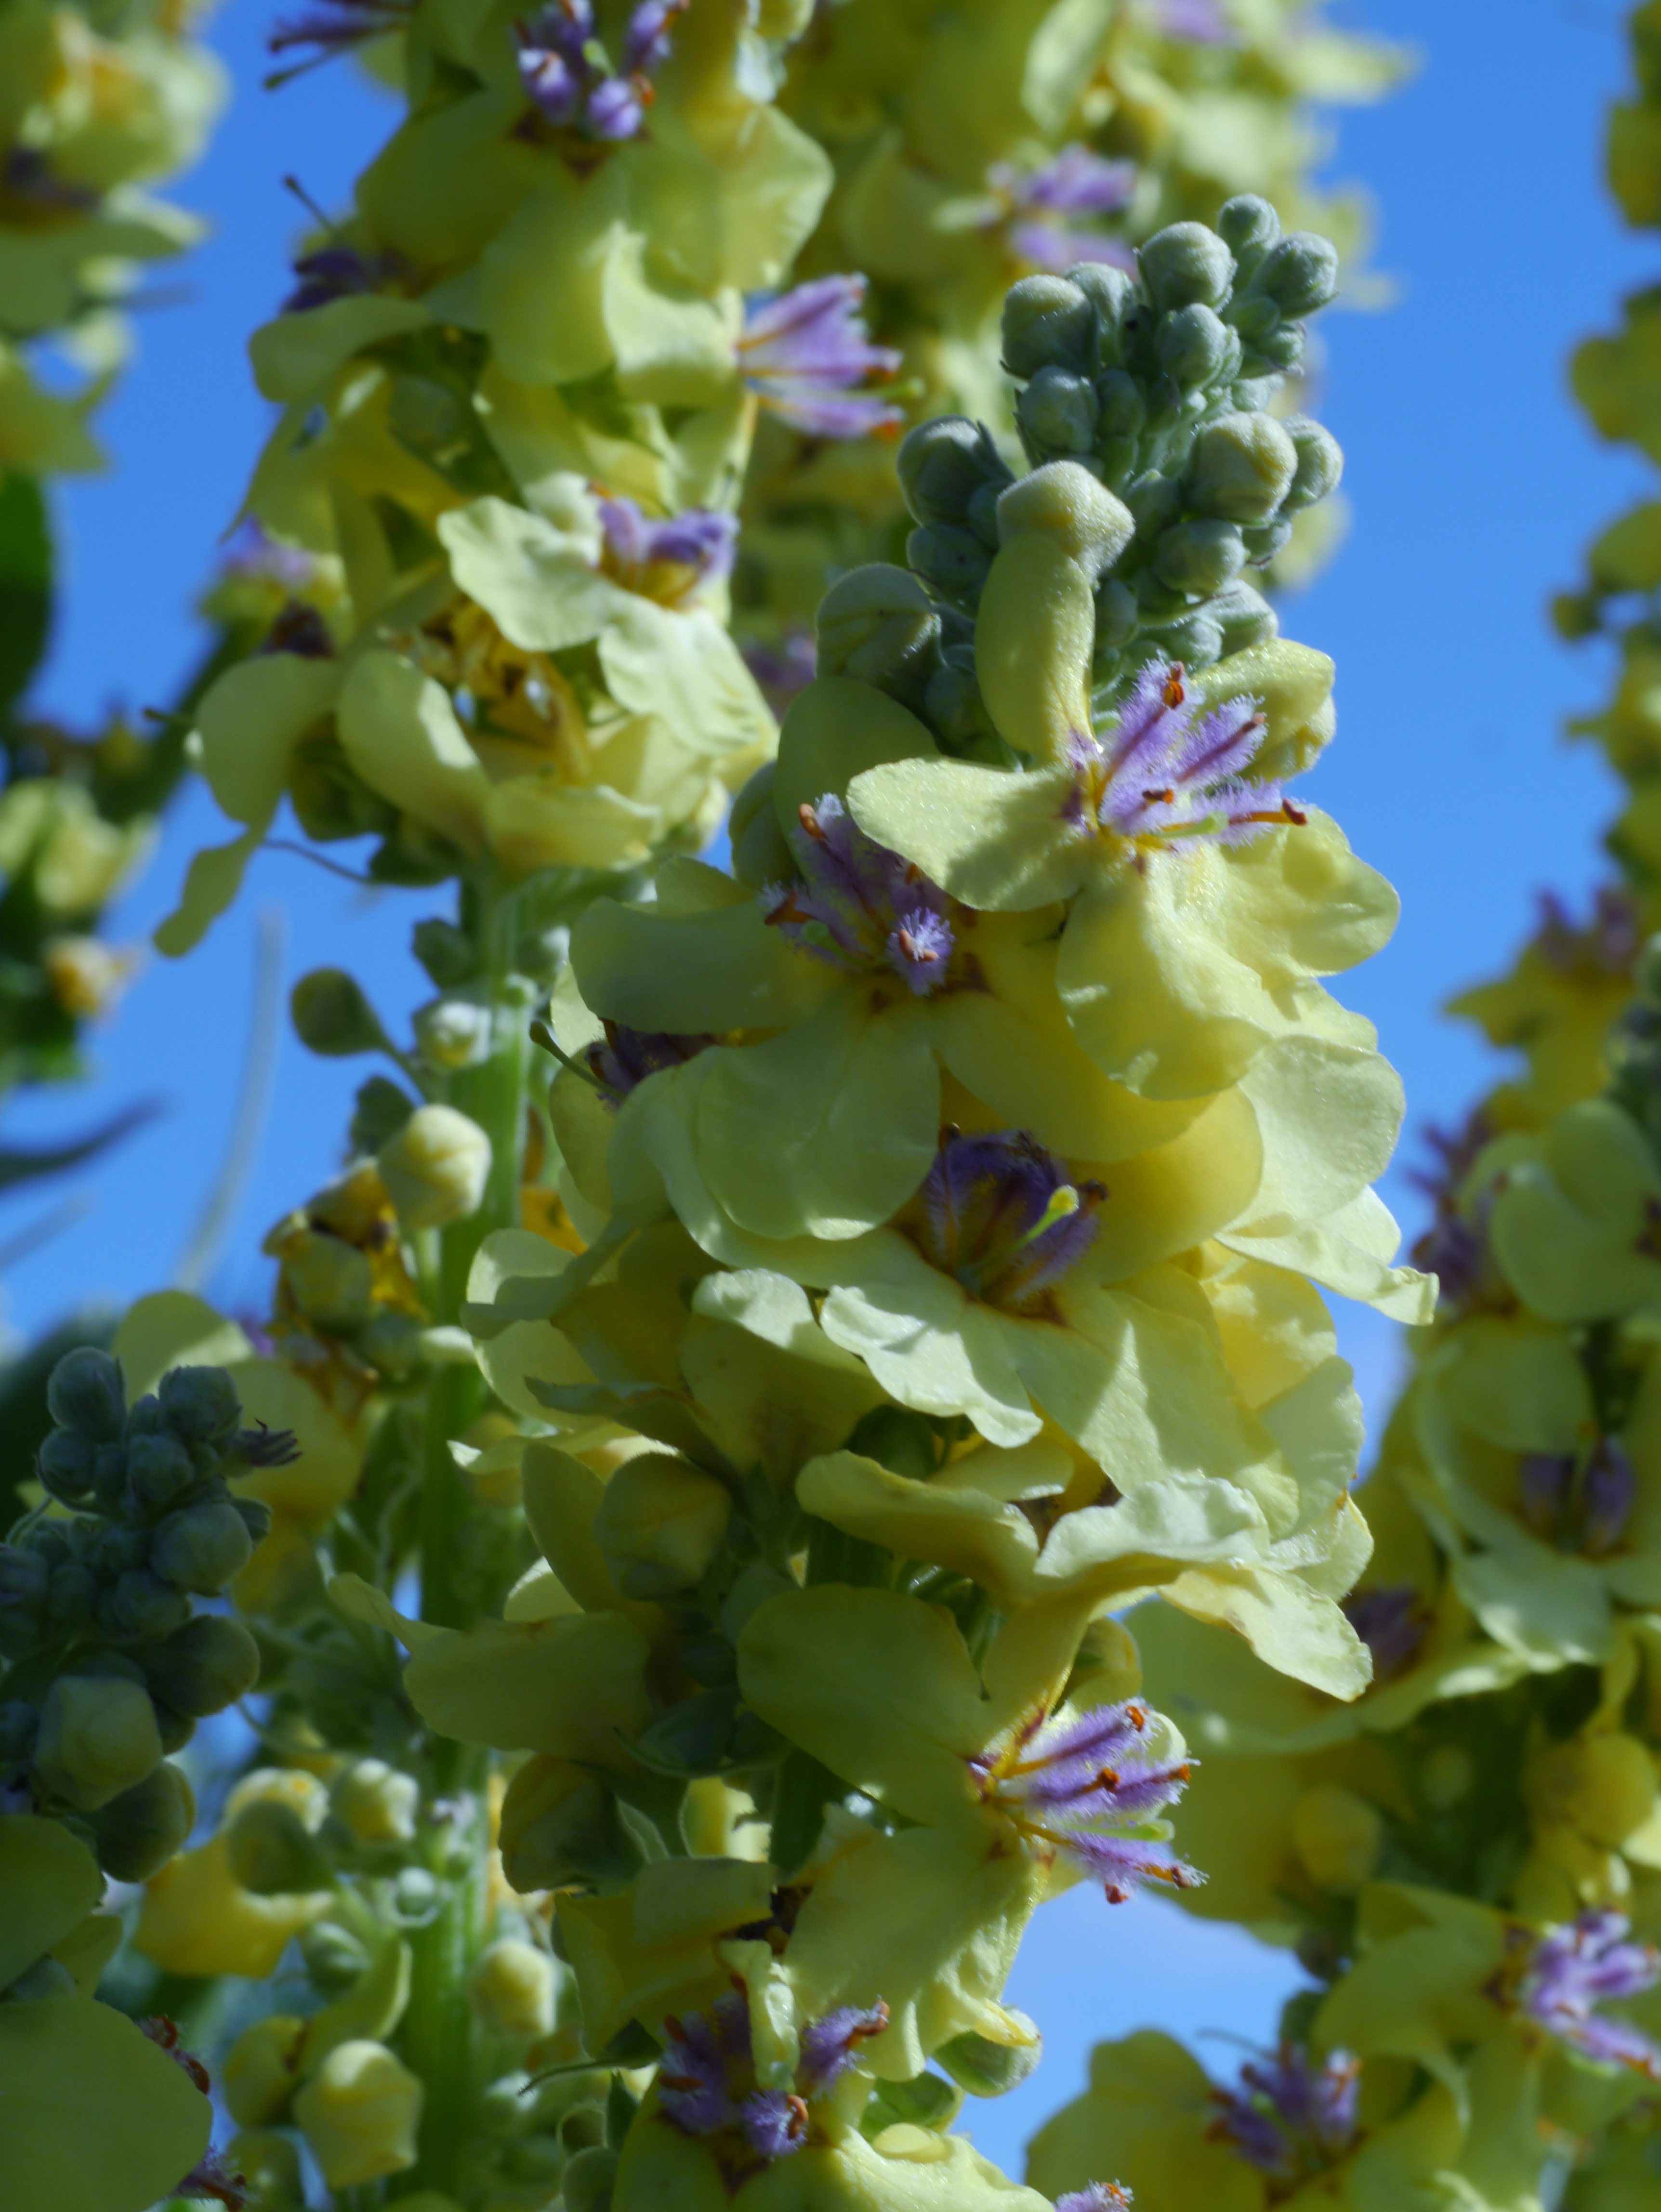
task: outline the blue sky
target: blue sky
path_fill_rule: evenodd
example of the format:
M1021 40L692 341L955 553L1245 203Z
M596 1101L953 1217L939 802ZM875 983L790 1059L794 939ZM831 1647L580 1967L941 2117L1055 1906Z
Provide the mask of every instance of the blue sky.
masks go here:
M1423 64L1414 83L1379 109L1342 116L1334 173L1363 180L1379 206L1378 264L1400 287L1388 313L1331 316L1323 413L1347 449L1354 532L1332 571L1284 613L1287 630L1337 659L1340 736L1306 787L1402 890L1404 921L1391 948L1345 985L1407 1080L1410 1128L1457 1118L1492 1073L1490 1055L1435 1011L1451 992L1506 963L1548 884L1581 902L1601 873L1597 842L1614 790L1594 754L1561 743L1564 716L1598 699L1608 672L1595 653L1557 646L1542 618L1548 592L1575 578L1581 546L1645 482L1640 465L1598 446L1566 397L1566 352L1653 270L1653 252L1622 232L1600 185L1602 109L1625 81L1620 9L1599 1L1373 0L1343 16L1415 44ZM266 417L241 362L246 329L274 309L301 217L278 179L293 169L319 201L337 205L389 120L388 103L344 68L319 71L273 96L259 90L266 9L234 0L214 33L237 82L233 112L179 197L210 216L216 234L185 270L188 301L144 315L138 359L101 424L117 466L63 500L70 585L44 699L70 718L163 702L192 654L189 602L232 515ZM295 859L262 855L239 910L187 963L150 961L113 1024L94 1038L94 1082L8 1106L9 1139L59 1136L139 1094L162 1100L161 1117L85 1180L86 1213L9 1271L8 1318L30 1332L89 1294L119 1301L168 1281L219 1174L247 1053L259 915L281 919L287 977L345 955L389 1016L426 994L406 942L431 895L362 892ZM1088 2041L1149 2022L1268 2035L1290 1970L1243 1936L1181 1922L1164 1905L1108 1909L1080 1890L1041 1917L1011 1993L1049 2027L1052 2061L1030 2087L977 2115L982 2146L1013 2162L1021 2135L1080 2082ZM259 1306L268 1267L256 1252L263 1231L332 1170L361 1064L311 1060L286 1034L279 1048L270 1132L211 1288L225 1301ZM199 791L175 809L157 860L116 917L113 934L140 938L170 905L189 853L222 830ZM1342 1323L1375 1418L1387 1405L1395 1333L1353 1312ZM6 1200L0 1243L49 1209L40 1192ZM1419 1208L1396 1171L1390 1194L1409 1221Z

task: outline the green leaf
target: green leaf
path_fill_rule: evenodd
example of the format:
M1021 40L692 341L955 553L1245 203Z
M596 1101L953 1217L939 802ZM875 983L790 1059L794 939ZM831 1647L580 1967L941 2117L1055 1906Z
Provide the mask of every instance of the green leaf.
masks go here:
M51 635L52 552L46 501L37 479L15 470L0 479L0 714L9 714L21 696L43 658Z

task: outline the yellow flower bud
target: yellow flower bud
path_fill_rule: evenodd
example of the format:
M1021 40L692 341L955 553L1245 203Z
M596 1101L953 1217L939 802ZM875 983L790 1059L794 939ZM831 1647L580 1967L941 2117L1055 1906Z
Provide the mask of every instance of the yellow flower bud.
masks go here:
M593 1522L594 1538L624 1594L636 1598L657 1598L689 1587L701 1578L720 1547L732 1510L732 1498L724 1485L683 1461L656 1453L638 1455L621 1468L604 1491Z
M359 1844L374 1847L405 1844L413 1839L420 1802L420 1787L415 1778L376 1759L364 1759L348 1767L335 1781L331 1793L333 1813Z
M417 2160L417 2132L425 2095L423 2082L381 2044L354 2039L338 2045L294 2100L294 2114L331 2189L350 2188L410 2167Z
M1652 1756L1637 1739L1621 1733L1604 1733L1550 1746L1531 1762L1525 1786L1530 1810L1542 1826L1567 1824L1595 1844L1614 1849L1648 1821L1655 1808L1658 1771Z
M43 1704L33 1763L51 1792L80 1811L94 1811L142 1781L159 1765L163 1755L154 1707L143 1686L123 1678L64 1675L54 1681Z
M240 2126L254 2127L278 2123L285 2113L297 2081L299 2059L306 2033L306 2021L296 2016L274 2014L255 2023L240 2036L228 2051L221 2071L221 2084L228 2110Z
M137 966L137 957L130 950L109 946L96 938L78 934L68 934L48 939L41 951L47 980L60 1006L76 1018L96 1018L111 1011Z
M1016 480L998 499L997 518L1000 543L1006 545L1019 532L1034 529L1046 532L1093 580L1112 566L1135 534L1135 522L1128 508L1084 466L1069 459L1048 464Z
M1294 1848L1311 1875L1324 1887L1342 1892L1358 1891L1372 1876L1384 1837L1382 1820L1377 1810L1357 1794L1335 1784L1320 1784L1305 1791L1293 1808L1291 1825Z
M524 1940L506 1937L490 1945L476 1962L468 1978L468 1994L475 2011L489 2034L514 2040L528 2039L547 2034L553 2027L556 1991L555 1964L551 1956Z
M403 1224L412 1229L441 1227L473 1214L482 1200L491 1163L491 1146L484 1131L465 1115L447 1106L431 1105L418 1109L379 1152L377 1165Z

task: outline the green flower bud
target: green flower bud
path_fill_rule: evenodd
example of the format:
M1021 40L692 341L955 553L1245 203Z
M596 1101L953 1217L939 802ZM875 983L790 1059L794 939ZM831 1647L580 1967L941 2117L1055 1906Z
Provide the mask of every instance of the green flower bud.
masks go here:
M1007 295L1002 313L1002 349L1004 366L1018 380L1033 377L1041 368L1051 363L1082 369L1090 367L1096 325L1095 307L1081 289L1068 278L1052 275L1035 275L1019 280Z
M1287 430L1269 415L1254 412L1227 415L1207 424L1196 436L1189 464L1189 487L1191 501L1202 514L1244 525L1268 522L1286 499L1299 468L1300 453Z
M603 1492L593 1522L593 1535L624 1594L638 1598L661 1598L697 1583L716 1558L731 1518L733 1501L725 1485L685 1462L656 1452L630 1459L615 1474Z
M94 1844L100 1866L113 1879L131 1882L148 1881L186 1843L196 1818L195 1800L188 1779L179 1768L163 1759L143 1780L98 1808L92 1820Z
M1097 594L1096 644L1098 652L1116 650L1133 638L1140 624L1140 611L1135 594L1121 580L1110 577L1104 582Z
M283 1281L292 1304L304 1317L331 1334L349 1334L367 1323L374 1310L374 1267L368 1254L338 1237L319 1230L303 1230L284 1241L282 1264Z
M490 1057L492 1036L491 1017L488 1007L464 998L444 997L429 1002L416 1011L412 1019L415 1036L421 1055L430 1066L448 1073L480 1064Z
M818 674L843 676L874 685L907 705L917 705L940 653L940 617L919 577L894 565L873 563L850 570L834 582L821 602L816 619Z
M1113 565L1129 543L1136 527L1129 508L1076 461L1061 460L1044 465L1016 482L999 499L998 517L1001 542L1006 544L1024 530L1045 532L1093 580Z
M987 483L1007 484L1011 474L984 427L963 416L946 416L921 423L907 434L898 450L897 466L900 489L908 511L918 525L963 525L972 496Z
M1279 619L1267 599L1242 578L1238 578L1214 599L1208 611L1221 628L1221 658L1271 641L1279 635Z
M1220 210L1215 225L1219 234L1236 257L1263 252L1281 235L1279 217L1270 202L1255 194L1240 194L1228 200Z
M165 1756L171 1757L186 1747L194 1735L195 1723L192 1718L178 1713L174 1709L159 1701L154 1701L155 1718L161 1749Z
M1266 525L1245 530L1242 534L1247 558L1251 566L1264 568L1291 542L1293 532L1290 520L1275 521Z
M1195 304L1220 308L1229 297L1235 264L1227 246L1217 234L1197 222L1176 222L1153 234L1137 251L1137 260L1144 287L1156 311L1167 312Z
M1338 254L1332 242L1315 234L1299 231L1285 236L1268 252L1256 276L1256 289L1274 301L1286 317L1302 318L1329 304L1338 290Z
M906 543L907 564L948 598L971 603L984 583L992 556L979 537L968 529L946 526L925 526L910 532Z
M48 1792L79 1811L94 1812L143 1780L159 1765L163 1754L155 1709L143 1686L120 1675L59 1675L43 1699L33 1756L34 1767Z
M381 2044L354 2039L336 2047L294 2099L294 2112L329 2186L337 2191L358 2185L414 2165L417 2154L416 2139L424 2095L423 2082Z
M127 1473L130 1492L140 1512L147 1518L157 1517L170 1509L176 1500L198 1480L197 1469L185 1445L173 1435L161 1434L134 1437L127 1449Z
M407 1867L400 1870L393 1884L389 1903L392 1915L402 1926L417 1928L429 1925L436 1917L443 1901L441 1887L435 1875L425 1868Z
M94 1481L94 1492L98 1504L109 1512L122 1511L126 1491L126 1448L125 1443L113 1443L98 1446Z
M440 990L453 988L472 980L478 972L478 958L472 940L462 930L448 921L435 918L416 923L412 934L412 949L415 957Z
M728 820L733 871L739 880L757 890L769 883L788 879L797 866L779 826L773 803L776 763L770 759L750 777L734 799Z
M987 2097L1000 2096L1021 2085L1035 2070L1042 2057L1042 2039L1035 2024L1023 2014L1013 2013L1008 2016L1015 2033L1009 2042L995 2041L975 2033L962 2033L942 2045L934 2054L934 2060L953 2081L974 2096Z
M119 1363L107 1353L91 1346L81 1346L65 1355L54 1368L47 1387L47 1403L53 1419L60 1427L70 1428L95 1445L120 1442L125 1418L125 1385Z
M416 1778L377 1759L363 1759L354 1763L336 1778L330 1790L332 1812L357 1844L374 1849L405 1845L414 1840L420 1807L420 1789Z
M242 1414L235 1384L224 1368L193 1365L171 1370L161 1379L158 1394L160 1407L168 1428L186 1443L223 1446L237 1430Z
M97 1448L90 1440L73 1430L59 1428L50 1432L41 1444L36 1461L36 1473L48 1494L61 1502L73 1504L84 1498L93 1486L97 1468Z
M234 2136L225 2148L225 2161L231 2170L242 2175L250 2212L301 2212L304 2201L304 2187L298 2148L290 2137L274 2130L246 2128Z
M1096 310L1098 341L1104 353L1116 343L1121 325L1136 303L1136 286L1129 273L1107 264L1092 262L1076 264L1065 272L1066 279L1087 298Z
M259 1680L261 1663L259 1645L243 1622L230 1616L204 1613L193 1618L161 1644L143 1653L143 1671L156 1697L180 1713L198 1717L218 1712L249 1692Z
M258 1545L269 1534L273 1516L272 1508L262 1500L250 1497L239 1497L231 1500L234 1510L241 1519L252 1543Z
M1241 364L1240 340L1208 305L1194 302L1165 317L1158 333L1156 349L1161 368L1181 386L1189 390L1230 380Z
M557 1981L555 1961L547 1953L519 1938L503 1938L489 1945L476 1961L468 1976L466 1994L486 2033L506 2039L527 2040L549 2033L553 2027Z
M183 1592L146 1567L125 1571L112 1588L101 1594L97 1605L98 1624L106 1633L119 1640L140 1639L148 1644L170 1636L190 1619L190 1601Z
M500 1816L500 1850L507 1881L520 1893L561 1887L575 1881L620 1885L637 1869L642 1854L620 1818L614 1796L603 1780L565 1761L545 1756L533 1757L517 1771L508 1786Z
M561 2199L565 2212L609 2212L620 2161L618 2152L600 2144L580 2150L566 2163L562 2178Z
M342 969L326 968L310 972L297 981L291 994L290 1010L294 1029L301 1043L319 1056L344 1057L381 1048L386 1041L382 1027L357 982Z
M995 738L995 732L972 669L972 647L968 649L968 666L954 658L946 658L930 678L922 704L925 716L947 747L967 749L981 739Z
M169 1516L156 1529L150 1548L149 1563L153 1571L179 1589L205 1595L217 1595L246 1564L253 1547L247 1525L233 1502L223 1500L191 1506Z
M1017 398L1016 419L1030 453L1042 458L1087 453L1092 447L1098 425L1098 408L1096 392L1088 377L1073 370L1046 364L1037 373Z
M337 1922L321 1919L302 1931L298 1943L308 1978L326 1995L339 1994L360 1979L371 1964L368 1950L358 1936Z
M377 1164L395 1209L405 1225L410 1229L438 1228L470 1217L481 1204L491 1164L491 1146L484 1132L466 1115L448 1106L429 1105L417 1109L377 1153Z
M1295 477L1284 501L1287 511L1296 512L1322 501L1337 488L1342 476L1343 453L1335 439L1322 425L1304 416L1290 417L1282 427L1294 447L1297 462Z
M331 1885L333 1873L326 1856L292 1805L276 1798L258 1798L244 1806L225 1831L229 1866L239 1885L258 1897L322 1889Z
M404 1125L416 1110L414 1103L395 1083L383 1076L371 1077L356 1093L355 1111L348 1132L353 1150L361 1154L375 1154Z
M1293 322L1281 322L1278 328L1259 342L1254 350L1271 369L1288 372L1297 368L1303 357L1305 340L1302 326ZM1237 398L1240 397L1240 387L1237 386Z
M1208 597L1237 576L1246 560L1246 548L1238 526L1224 521L1200 520L1178 523L1161 534L1155 547L1153 567L1156 574L1174 590Z
M307 2021L296 2016L277 2014L266 2016L242 2032L227 2054L221 2072L221 2086L230 2116L242 2126L262 2126L283 2120L298 2081L298 2069L307 2030Z

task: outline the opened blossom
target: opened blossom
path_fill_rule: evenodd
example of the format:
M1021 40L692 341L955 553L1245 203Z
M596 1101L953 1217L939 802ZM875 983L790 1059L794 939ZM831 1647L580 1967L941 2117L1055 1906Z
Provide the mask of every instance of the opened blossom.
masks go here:
M1217 2112L1208 2133L1230 2143L1247 2162L1280 2183L1300 2182L1335 2166L1354 2145L1357 2135L1360 2060L1340 2050L1320 2061L1302 2047L1284 2045L1274 2054L1243 2065L1237 2088L1214 2092Z
M546 121L602 143L622 143L637 136L654 94L651 75L669 55L672 21L687 0L643 0L630 14L623 35L619 66L614 68L599 35L591 0L552 0L532 20L518 27L518 65L523 88Z
M708 2011L667 2018L667 2039L658 2077L658 2109L683 2133L698 2137L737 2131L757 2156L770 2163L800 2150L809 2138L812 2106L857 2065L860 2045L888 2027L887 2006L843 2007L805 2025L792 2089L758 2087L756 2076L749 2008L743 1993L736 1992L718 1998Z
M846 974L892 972L916 996L925 997L947 982L957 940L949 915L952 903L920 870L864 836L833 793L812 804L804 804L789 840L801 869L800 882L769 885L761 895L766 921L793 943Z
M1516 1954L1506 1977L1511 2003L1585 2057L1602 2063L1627 2068L1661 2081L1661 2051L1630 2022L1598 2016L1595 2008L1607 2000L1617 2001L1642 1994L1661 1979L1661 1955L1652 1945L1631 1940L1628 1918L1613 1910L1591 1910L1536 1942L1528 1953Z
M855 389L871 378L892 375L901 362L897 352L871 343L861 311L867 285L862 275L834 275L802 284L786 293L764 295L751 301L737 348L740 373L762 407L810 437L857 437L897 424L900 411L884 400Z

